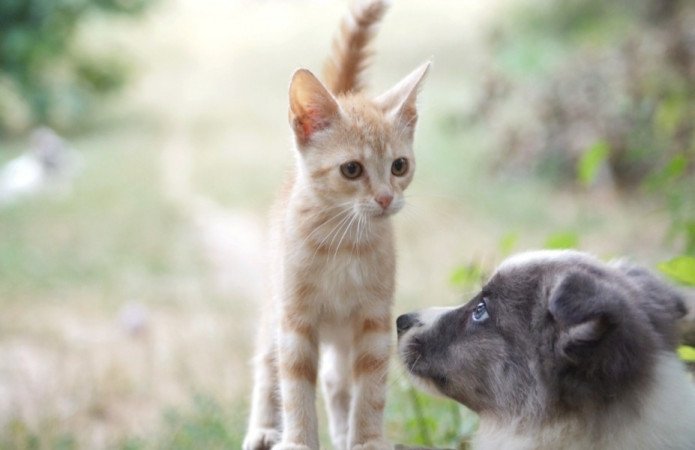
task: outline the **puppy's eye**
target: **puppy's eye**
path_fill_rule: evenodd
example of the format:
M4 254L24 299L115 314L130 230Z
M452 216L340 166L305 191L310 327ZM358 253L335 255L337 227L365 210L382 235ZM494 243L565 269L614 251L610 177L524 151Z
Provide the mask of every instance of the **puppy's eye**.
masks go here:
M485 302L481 300L477 305L473 311L472 316L473 321L477 322L481 322L489 318L489 316Z
M342 175L346 178L351 179L355 179L361 176L363 169L362 165L356 161L351 161L341 165L340 168Z

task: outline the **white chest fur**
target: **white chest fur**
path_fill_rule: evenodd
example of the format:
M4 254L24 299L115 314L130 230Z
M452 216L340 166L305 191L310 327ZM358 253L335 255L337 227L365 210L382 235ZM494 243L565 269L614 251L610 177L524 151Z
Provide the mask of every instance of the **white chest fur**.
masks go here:
M681 362L672 354L666 354L658 358L656 374L652 388L642 393L634 393L642 396L643 411L633 420L625 420L626 415L616 411L608 412L602 420L598 437L587 432L586 426L577 421L567 421L536 430L518 431L516 425L496 423L492 420L481 420L475 446L476 450L500 449L517 450L553 450L557 449L576 450L592 449L603 450L651 450L655 449L686 450L695 449L695 387L685 371Z
M283 258L283 291L288 292L300 290L306 293L313 310L325 320L338 321L351 317L357 312L369 313L369 309L389 307L393 295L395 274L395 259L390 224L385 222L379 227L373 227L373 233L368 236L361 234L359 240L349 233L344 240L340 249L329 246L321 248L310 242L300 241L293 246L291 242Z

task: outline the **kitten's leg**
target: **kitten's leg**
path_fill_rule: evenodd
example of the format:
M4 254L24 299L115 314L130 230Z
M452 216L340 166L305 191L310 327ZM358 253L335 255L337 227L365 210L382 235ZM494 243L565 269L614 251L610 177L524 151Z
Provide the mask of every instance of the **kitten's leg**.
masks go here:
M283 412L283 430L281 442L273 448L277 450L294 450L319 449L318 429L316 407L316 384L318 364L318 333L314 318L303 316L299 312L283 311L278 344L278 350L279 372Z
M349 415L351 396L350 390L351 386L350 371L350 346L351 338L349 333L342 333L334 338L334 342L322 349L321 377L323 390L329 421L329 430L334 450L347 450L347 444Z
M385 405L387 375L391 346L391 339L390 335L391 325L390 314L386 313L381 315L367 318L356 324L355 335L353 341L354 348L352 368L354 382L353 391L353 401L351 406L349 447L354 450L393 449L383 437L383 412Z
M243 445L243 450L268 450L280 440L281 416L277 367L277 338L272 321L264 320L261 324L261 328L257 343L256 356L254 362L254 384L250 417L248 430Z

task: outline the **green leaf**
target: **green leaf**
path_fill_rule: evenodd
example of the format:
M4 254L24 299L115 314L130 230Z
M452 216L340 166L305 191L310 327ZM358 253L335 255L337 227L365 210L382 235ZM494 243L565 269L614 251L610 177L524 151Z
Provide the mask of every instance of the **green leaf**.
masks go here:
M480 283L483 277L483 270L477 265L473 263L463 266L462 266L454 270L450 277L450 283L455 286L460 287L469 287Z
M658 130L662 131L668 135L672 135L676 130L678 126L686 117L687 100L680 96L672 96L659 103L655 113L655 122Z
M677 350L678 355L682 361L688 362L695 363L695 348L685 345L681 345Z
M569 249L578 247L579 242L579 238L577 234L572 232L558 232L560 233L555 233L549 236L546 241L544 247L548 249Z
M695 257L687 256L679 256L668 261L658 264L658 269L664 274L677 281L688 285L695 286Z
M595 144L585 151L578 163L577 170L577 179L585 186L589 186L595 182L601 164L606 160L609 154L610 150L608 143L604 140L598 140Z
M665 166L651 175L649 177L646 182L649 187L653 188L661 187L668 183L678 180L685 172L687 168L688 162L687 158L683 155L677 155L672 158L669 161Z
M516 246L518 242L519 236L517 233L506 233L501 239L499 244L500 250L504 256L509 255L513 250Z

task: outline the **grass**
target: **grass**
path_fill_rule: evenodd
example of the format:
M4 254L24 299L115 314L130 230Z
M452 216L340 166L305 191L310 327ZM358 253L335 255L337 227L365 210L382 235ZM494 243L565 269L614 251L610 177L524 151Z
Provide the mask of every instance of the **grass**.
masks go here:
M240 448L244 422L239 413L239 408L235 409L222 405L212 397L200 394L193 394L191 406L180 409L168 409L163 413L161 429L147 436L136 436L124 437L119 442L115 442L109 447L120 450L156 450L221 449ZM30 450L37 449L70 450L81 448L78 438L70 433L47 434L33 431L22 421L11 421L2 431L0 441L0 449ZM42 424L43 427L52 428L52 424Z
M124 94L101 108L67 138L86 160L69 196L41 195L0 211L0 445L0 449L193 449L238 448L243 436L250 383L249 361L261 294L237 282L263 273L262 255L248 253L246 244L263 243L265 214L292 158L286 115L286 90L290 74L299 65L318 70L344 6L343 2L164 2L138 23L95 23L84 29L85 37L98 47L100 36L132 55L139 78ZM409 192L409 205L398 217L399 275L395 314L426 306L458 303L476 288L475 283L451 284L454 268L471 264L488 269L510 251L543 246L552 234L581 230L579 247L602 255L631 254L649 261L663 260L665 218L646 205L592 192L559 191L536 180L500 178L486 170L491 159L487 138L495 131L492 123L476 129L461 128L455 120L475 99L486 25L507 3L501 0L486 6L452 0L425 4L412 0L395 4L379 35L373 75L375 91L384 89L432 54L436 63L420 98L421 117L417 135L418 174ZM415 392L394 363L386 418L389 438L403 443L454 447L474 430L477 418L465 408ZM134 304L143 316L144 331L133 330L124 318ZM18 153L25 143L0 141L0 162ZM511 49L525 65L525 53ZM479 24L462 30L461 22Z
M397 442L428 447L458 448L471 437L477 425L477 416L469 410L453 402L440 398L435 398L417 391L410 383L402 379L398 382L390 384L390 395L386 413L387 421L387 430L391 436L397 436Z
M178 259L176 253L181 244L185 225L182 217L164 198L157 185L152 183L152 173L156 172L156 155L143 149L153 145L150 137L135 135L129 130L122 130L114 135L81 136L74 144L84 157L85 169L72 188L74 194L67 198L45 196L28 200L3 210L0 233L4 238L0 243L0 278L7 281L0 286L0 296L5 303L27 292L38 299L63 287L80 287L119 294L128 282L126 278L135 272L138 278L155 286L159 277L176 274L179 270L189 272L191 267L181 267L188 257Z

